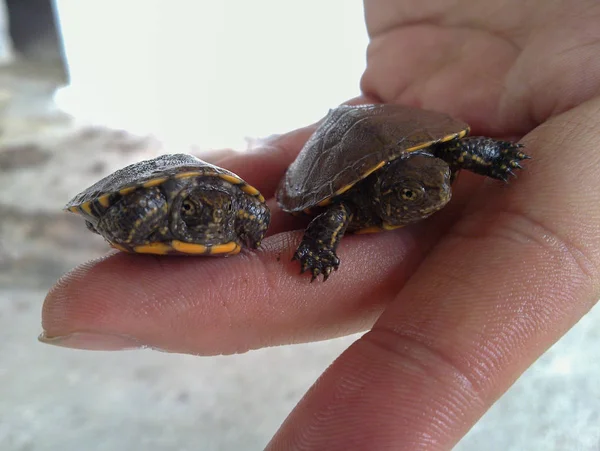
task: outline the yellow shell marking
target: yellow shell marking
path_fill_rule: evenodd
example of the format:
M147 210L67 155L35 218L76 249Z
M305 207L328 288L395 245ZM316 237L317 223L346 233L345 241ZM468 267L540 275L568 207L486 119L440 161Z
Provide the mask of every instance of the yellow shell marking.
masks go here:
M440 142L447 142L454 139L460 139L464 137L470 132L470 127L466 129L461 131L461 132L449 135L448 135L440 140Z
M159 242L154 243L146 244L134 247L134 251L138 253L146 254L150 254L165 255L171 250L171 246L167 244Z
M176 240L173 240L171 243L173 249L179 252L187 254L203 254L207 252L207 246L205 246L200 244L188 243Z
M334 195L340 195L348 191L355 184L350 184L352 185L347 185L339 189L339 190L334 193Z
M384 166L387 162L388 161L382 161L376 166L370 170L365 173L362 177L362 178L366 178L367 177L371 174Z
M316 204L321 207L331 204L331 198L342 194L346 192L353 187L355 183L344 186L337 191L330 197ZM365 173L361 178L362 179L366 178L374 172L383 167L388 161L383 161Z
M423 144L409 148L406 151L410 153L426 148L432 145L432 141L430 141Z
M83 211L89 215L92 215L91 207L90 202L86 202L82 204L80 206Z
M79 213L78 207L77 206L73 206L67 209L70 210L68 211L75 213Z
M385 230L394 230L403 227L402 225L393 225L385 223L383 223L382 228Z
M353 233L356 234L369 234L378 233L382 231L383 229L379 227L375 226L371 226L373 227L370 227L358 230Z
M230 175L224 174L219 174L219 177L224 180L235 185L243 183L239 178ZM242 188L243 189L246 187Z
M383 161L365 173L361 178L362 179L366 178L374 172L382 168L387 162L388 161ZM335 195L339 195L342 194L350 189L354 184L352 185L348 185L344 187L343 187L336 192Z
M238 185L244 183L244 182L237 177L230 175L224 174L210 173L190 172L186 172L175 175L175 179L179 179L202 175L209 176L217 176L226 181L234 185ZM259 192L256 188L248 185L244 185L241 189L248 194L257 197L260 202L264 202L265 200L263 196ZM163 183L162 182L167 179L162 179L155 184ZM155 185L146 185L145 183L144 187L153 186Z
M129 252L126 248L118 244L114 243L109 243L111 247L112 247L120 251L125 252Z
M241 186L241 190L248 194L252 196L257 196L259 193L259 191L255 188L249 185L246 185L242 187Z
M124 188L118 191L119 194L124 196L125 195L129 194L132 192L137 188L135 187L126 187L128 188Z
M358 230L353 233L356 234L367 234L378 233L384 231L394 230L403 227L402 225L393 225L385 223L383 223L381 227L375 226L373 226Z
M103 207L106 208L109 206L109 199L110 195L108 194L101 196L98 199L99 204Z
M240 252L241 248L237 243L233 242L213 246L209 249L211 254L236 254Z
M153 187L159 185L163 183L168 179L166 177L164 178L153 179L148 181L142 185L143 187L148 188Z
M264 203L265 199L260 193L257 189L249 185L244 185L246 186L241 187L241 190L245 192L245 193L255 197L262 203Z
M201 173L197 171L193 172L186 172L177 174L174 178L179 179L186 178L190 177L197 176L201 175ZM207 175L209 174L204 174Z

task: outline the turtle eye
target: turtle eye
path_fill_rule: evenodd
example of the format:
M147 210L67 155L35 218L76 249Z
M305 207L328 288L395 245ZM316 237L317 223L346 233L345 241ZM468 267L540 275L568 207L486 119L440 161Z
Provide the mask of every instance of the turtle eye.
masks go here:
M404 200L412 200L416 199L417 195L416 191L413 191L415 190L405 188L401 191L401 195Z
M188 199L187 199L182 202L181 211L183 215L191 216L195 214L196 210L196 208L195 204Z

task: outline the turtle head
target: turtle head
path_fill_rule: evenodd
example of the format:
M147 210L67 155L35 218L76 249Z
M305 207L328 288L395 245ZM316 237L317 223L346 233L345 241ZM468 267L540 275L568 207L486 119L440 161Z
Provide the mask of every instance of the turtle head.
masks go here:
M257 248L265 234L270 221L270 213L268 207L258 197L243 191L240 187L245 185L234 185L217 177L208 177L202 181L196 181L180 190L171 207L170 229L175 238L182 241L200 243L207 245L215 245L234 242L238 244L244 244L248 247Z
M440 159L427 155L417 154L410 155L406 158L399 158L393 161L376 173L378 177L374 185L377 215L389 226L402 226L425 218L444 207L449 201L451 197L451 171L447 163Z
M236 241L234 226L236 218L236 211L237 207L235 198L227 187L212 183L194 183L181 189L173 201L170 214L170 231L176 239L187 242L200 243L207 245L213 245Z

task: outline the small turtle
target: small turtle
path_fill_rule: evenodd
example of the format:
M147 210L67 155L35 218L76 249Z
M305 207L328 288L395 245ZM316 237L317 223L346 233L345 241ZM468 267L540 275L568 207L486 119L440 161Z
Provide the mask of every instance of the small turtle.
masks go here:
M270 212L261 193L231 172L186 154L171 154L132 164L109 175L73 198L64 209L83 216L89 229L105 238L112 247L126 252L156 254L220 255L224 256L237 254L243 245L257 249L270 223Z
M276 194L278 203L284 211L294 214L305 213L313 217L293 258L300 261L302 273L307 270L312 271L312 280L322 273L325 281L339 265L336 249L345 232L368 233L398 228L425 218L444 207L451 199L451 185L457 172L462 169L506 182L514 169L521 168L519 161L530 158L521 151L522 145L485 137L466 137L470 130L467 124L444 114L400 105L376 104L355 106L344 105L331 110L287 170Z

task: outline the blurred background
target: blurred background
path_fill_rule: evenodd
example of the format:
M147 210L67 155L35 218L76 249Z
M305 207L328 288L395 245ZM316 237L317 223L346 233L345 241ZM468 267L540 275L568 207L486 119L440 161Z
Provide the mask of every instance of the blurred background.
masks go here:
M354 336L320 343L272 348L235 356L203 358L146 351L86 352L39 345L40 310L45 294L58 277L76 265L107 252L102 238L91 235L78 219L60 211L67 200L96 180L127 164L167 152L180 151L198 154L225 146L243 150L252 139L286 131L320 119L330 107L358 94L358 81L365 64L366 36L361 2L344 0L306 0L299 2L276 0L173 0L0 0L0 451L100 450L262 450L292 407L325 368L358 337ZM460 450L600 450L600 308L595 309L521 377L456 447Z

